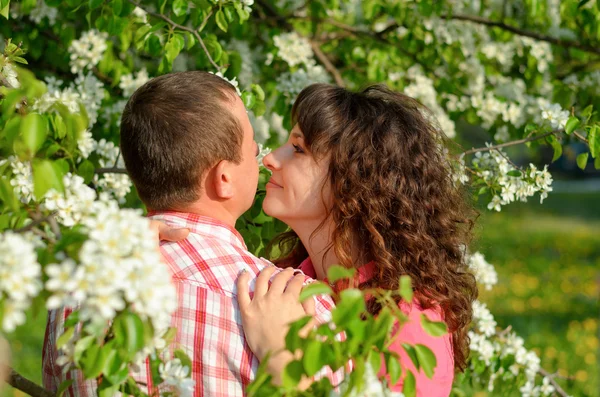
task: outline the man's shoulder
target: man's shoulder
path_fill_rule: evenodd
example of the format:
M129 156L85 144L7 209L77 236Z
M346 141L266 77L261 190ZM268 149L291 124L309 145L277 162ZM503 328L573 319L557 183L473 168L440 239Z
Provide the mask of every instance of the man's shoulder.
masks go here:
M166 242L161 244L160 250L169 266L174 281L178 283L189 284L202 288L206 288L218 292L236 295L235 282L240 272L244 270L256 275L263 269L269 266L275 266L265 258L258 258L242 246L234 244L214 236L191 232L187 238L179 242Z

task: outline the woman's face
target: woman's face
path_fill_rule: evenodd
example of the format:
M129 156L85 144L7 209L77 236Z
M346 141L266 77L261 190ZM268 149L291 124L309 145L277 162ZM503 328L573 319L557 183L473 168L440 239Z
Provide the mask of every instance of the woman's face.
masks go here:
M266 194L263 204L265 213L286 223L293 228L295 224L315 221L319 223L326 218L327 210L326 205L330 208L332 200L330 186L327 176L328 172L329 160L325 159L316 162L313 156L307 151L302 132L297 124L291 132L287 142L263 158L263 165L273 172L266 186Z

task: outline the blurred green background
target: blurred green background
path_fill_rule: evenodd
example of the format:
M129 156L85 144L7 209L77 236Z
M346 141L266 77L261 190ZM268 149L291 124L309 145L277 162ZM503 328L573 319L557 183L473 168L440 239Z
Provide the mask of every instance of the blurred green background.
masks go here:
M491 291L481 291L480 300L488 304L500 327L511 325L525 339L527 348L533 349L541 356L543 368L566 378L559 381L571 396L600 397L599 332L600 254L600 192L577 192L577 181L572 184L555 185L556 192L551 193L542 206L536 198L527 203L510 204L498 214L483 210L476 229L477 238L472 249L481 251L489 262L495 265L499 275L499 284ZM11 339L14 366L18 372L37 382L41 382L41 352L46 318L42 314L30 327L18 329ZM23 396L24 394L5 387L0 396ZM474 391L476 397L497 395L483 391Z

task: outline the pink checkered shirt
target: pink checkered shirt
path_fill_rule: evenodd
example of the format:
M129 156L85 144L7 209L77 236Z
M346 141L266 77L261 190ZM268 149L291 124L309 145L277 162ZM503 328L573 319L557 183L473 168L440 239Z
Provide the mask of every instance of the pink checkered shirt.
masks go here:
M188 239L175 243L166 242L161 244L161 251L172 273L172 278L177 290L178 308L172 319L172 325L177 328L177 334L174 342L192 358L192 377L196 382L194 396L213 396L218 397L243 396L245 389L255 376L258 362L245 340L236 294L235 282L240 271L244 269L256 275L264 268L273 264L262 258L258 258L249 253L241 236L235 229L217 220L188 213L172 212L155 212L150 218L164 221L170 226L190 228ZM69 312L68 308L49 312L43 355L43 381L46 388L55 391L64 379L73 379L75 383L66 391L65 396L94 396L96 387L95 382L83 379L80 371L63 372L56 362L58 355L55 346L56 338L63 332L63 324ZM316 302L316 316L320 322L329 320L333 302L329 297L317 297ZM334 385L339 384L344 376L341 370L334 373L327 367L320 375L328 377ZM150 370L147 366L132 374L139 382L150 384ZM249 287L252 292L254 287L253 281Z

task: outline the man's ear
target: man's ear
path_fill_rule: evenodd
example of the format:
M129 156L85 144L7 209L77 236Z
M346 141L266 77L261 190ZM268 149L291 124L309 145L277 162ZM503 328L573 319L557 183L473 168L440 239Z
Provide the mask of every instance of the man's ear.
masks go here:
M233 174L232 163L226 160L222 160L215 166L214 171L213 178L213 182L215 190L215 194L221 199L229 199L233 197L234 193L234 189L232 177Z

